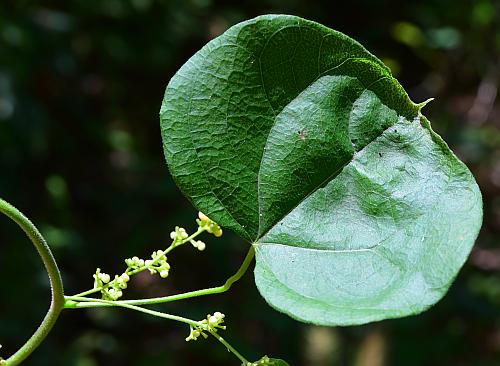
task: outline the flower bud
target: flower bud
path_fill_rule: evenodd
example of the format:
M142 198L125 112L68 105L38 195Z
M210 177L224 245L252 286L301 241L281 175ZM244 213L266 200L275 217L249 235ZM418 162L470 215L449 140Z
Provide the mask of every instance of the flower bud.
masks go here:
M164 271L163 269L160 273L160 277L164 278L168 277L169 273L169 272L166 268Z
M208 222L209 220L209 219L206 215L201 212L199 212L198 215L199 219L203 222Z
M192 244L200 251L201 251L205 250L206 246L206 245L203 241L199 240L197 241L196 241Z
M218 318L214 316L210 316L208 319L209 324L213 326L213 325L217 325L219 320Z
M106 284L110 282L110 276L108 274L102 273L100 275L99 273L99 278L100 278L102 282Z

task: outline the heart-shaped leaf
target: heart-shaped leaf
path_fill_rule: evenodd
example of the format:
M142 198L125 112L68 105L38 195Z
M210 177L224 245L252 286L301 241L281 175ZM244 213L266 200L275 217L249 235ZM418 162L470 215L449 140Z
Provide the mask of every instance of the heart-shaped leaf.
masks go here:
M418 313L435 303L443 296L471 250L482 221L482 204L480 192L470 172L453 154L420 113L423 104L414 104L384 64L351 38L316 23L292 16L273 15L260 17L238 24L207 44L182 67L168 84L161 110L161 126L165 154L171 173L181 189L197 208L222 225L235 231L254 245L256 250L256 283L262 295L274 307L300 320L327 325L355 324Z

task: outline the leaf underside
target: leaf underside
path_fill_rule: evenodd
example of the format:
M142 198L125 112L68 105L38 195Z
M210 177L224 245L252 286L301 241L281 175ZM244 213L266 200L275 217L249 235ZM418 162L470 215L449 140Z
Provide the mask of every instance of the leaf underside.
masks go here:
M303 321L327 325L350 325L419 313L438 301L445 293L470 252L482 222L481 194L472 175L431 128L429 123L382 62L349 37L313 22L292 16L270 14L238 24L210 42L184 64L168 84L161 110L161 128L165 154L170 170L179 187L198 209L252 243L256 249L255 280L261 294L273 307Z

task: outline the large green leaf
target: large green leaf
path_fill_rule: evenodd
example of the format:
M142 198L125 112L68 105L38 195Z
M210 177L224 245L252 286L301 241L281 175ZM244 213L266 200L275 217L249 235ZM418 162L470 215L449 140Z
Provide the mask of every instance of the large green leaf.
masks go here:
M355 324L418 313L432 305L443 296L470 252L482 221L482 204L480 192L470 172L453 154L419 111L424 104L414 104L384 64L351 38L316 23L292 16L263 16L238 24L207 44L182 67L168 84L161 110L161 126L165 155L172 174L181 189L196 207L224 226L233 230L252 243L256 250L256 283L262 295L274 307L298 319L319 324Z

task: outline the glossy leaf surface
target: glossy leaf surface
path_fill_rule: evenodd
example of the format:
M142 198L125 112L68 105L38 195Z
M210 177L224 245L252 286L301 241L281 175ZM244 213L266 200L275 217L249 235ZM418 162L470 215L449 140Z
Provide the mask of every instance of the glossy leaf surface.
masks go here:
M209 43L190 59L169 82L161 110L161 124L165 155L172 174L181 189L197 208L222 225L235 231L255 246L257 262L255 276L259 291L272 306L298 319L319 324L338 325L356 324L421 312L442 298L469 253L482 222L482 204L480 192L470 172L453 154L420 113L421 106L413 103L382 62L349 37L315 23L292 16L277 15L259 17L237 25Z

